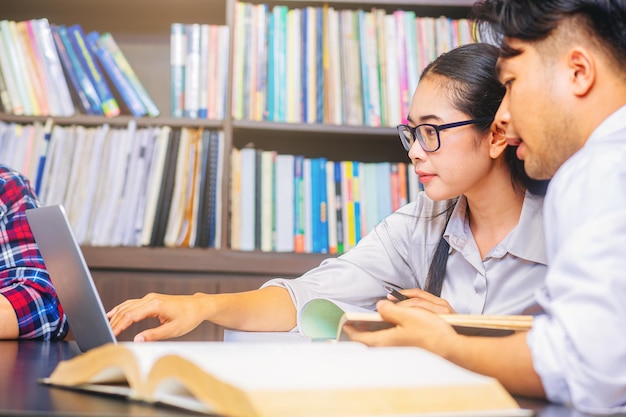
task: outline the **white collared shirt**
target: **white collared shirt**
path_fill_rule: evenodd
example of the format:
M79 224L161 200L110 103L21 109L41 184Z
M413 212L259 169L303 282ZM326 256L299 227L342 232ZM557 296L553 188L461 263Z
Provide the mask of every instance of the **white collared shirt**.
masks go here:
M385 219L361 240L358 245L338 258L327 259L318 266L297 279L273 279L263 286L281 286L288 289L297 309L312 298L324 297L372 309L377 301L386 297L387 292L382 285L387 284L401 288L423 288L434 251L440 241L447 217L441 214L453 201L434 202L421 192L416 202L406 205ZM546 269L546 262L543 229L542 206L543 199L526 194L518 225L485 258L481 258L469 227L466 198L461 197L458 201L445 231L450 247L442 295L458 313L489 314L519 314L532 310L535 305L534 292L543 285Z
M570 404L585 412L626 412L626 105L608 118L596 129L583 147L560 167L552 180L545 201L544 214L548 257L550 265L545 289L538 293L538 301L547 313L536 318L528 338L535 369L540 375L549 400Z

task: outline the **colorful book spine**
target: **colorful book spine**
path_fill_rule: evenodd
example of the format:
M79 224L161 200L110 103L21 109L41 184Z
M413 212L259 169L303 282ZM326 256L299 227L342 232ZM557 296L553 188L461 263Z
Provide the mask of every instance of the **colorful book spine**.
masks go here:
M185 26L186 34L186 48L185 71L184 109L184 117L195 118L199 117L200 83L200 37L201 35L200 24L189 24Z
M113 84L122 99L123 102L133 116L138 117L145 116L147 111L141 100L124 74L116 63L112 55L109 50L98 45L98 40L100 36L98 32L91 32L85 36L85 42L91 52L96 58Z
M352 181L352 197L354 209L354 220L355 244L360 240L362 236L361 229L361 200L360 177L360 168L361 162L353 161L352 166L353 170Z
M315 50L316 50L315 59L316 74L315 81L315 109L316 107L315 116L315 123L324 123L324 77L323 54L324 47L323 46L323 36L324 38L323 26L324 22L323 17L323 10L320 6L315 9L316 17Z
M170 85L171 93L171 115L174 117L183 117L184 113L185 75L186 33L184 24L178 23L171 24L170 43L170 61L171 81Z
M296 155L294 158L294 236L294 252L299 253L303 253L305 250L304 234L305 226L304 187L304 179L303 175L304 165L304 156L300 155Z
M67 32L67 28L62 25L52 25L51 28L57 47L58 52L67 75L73 87L83 111L88 114L101 115L103 114L100 101L93 85L84 71L71 45Z
M73 47L79 60L82 65L85 72L91 81L100 99L102 111L106 117L114 117L120 114L119 106L110 89L97 62L92 55L90 50L85 43L85 36L81 26L77 24L67 27L67 32Z
M42 61L38 46L30 28L30 21L20 21L15 24L15 41L19 44L24 62L29 81L29 90L33 96L31 99L37 104L33 107L38 109L37 115L51 115L51 108L56 109L56 101L47 85L44 72L45 68ZM54 111L55 115L58 112Z
M18 89L17 81L15 79L14 71L12 66L13 62L8 45L9 41L5 28L5 20L0 23L0 69L4 78L6 89L6 94L8 97L3 98L3 103L6 112L18 115L24 114L24 110L20 93Z
M15 85L15 89L16 95L13 99L14 107L18 111L14 111L15 114L34 115L26 85L26 80L24 77L25 72L20 63L20 58L18 54L11 25L16 23L2 19L0 22L0 35L2 38L3 46L6 55L8 67L10 71L5 73L8 80L8 85ZM12 75L9 77L6 75L10 74Z
M275 106L276 74L275 58L276 44L275 36L276 16L276 11L278 6L274 6L272 12L269 16L268 31L267 80L266 107L264 114L264 120L274 121L275 117L274 110Z
M75 113L75 108L71 96L69 87L66 79L63 73L62 65L54 43L48 20L44 18L33 20L31 24L32 31L39 45L47 75L52 89L54 90L54 96L58 102L58 114L52 115L65 116L69 116Z
M344 229L344 207L342 193L342 167L341 162L335 160L334 165L335 196L336 223L337 247L337 253L344 253L344 242L345 238Z
M160 112L156 105L146 90L123 53L110 33L104 32L98 40L99 46L106 48L110 51L117 64L130 82L134 89L141 99L142 102L146 108L149 116L154 117L159 116Z
M209 45L209 36L210 28L208 24L202 24L200 27L200 46L199 44L200 52L199 65L198 110L198 117L206 120L208 113L208 67Z

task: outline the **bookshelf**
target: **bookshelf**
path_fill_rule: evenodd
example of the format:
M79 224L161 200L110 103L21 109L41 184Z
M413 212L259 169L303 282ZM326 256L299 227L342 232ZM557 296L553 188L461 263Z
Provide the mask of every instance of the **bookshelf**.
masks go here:
M307 157L325 157L336 160L357 160L365 162L394 161L407 161L406 154L398 142L394 128L236 120L228 111L224 120L187 119L170 117L170 24L175 23L206 23L234 27L234 12L236 0L184 0L173 2L166 0L115 0L91 2L76 0L59 0L51 3L34 0L4 0L0 18L18 21L44 17L52 23L70 25L79 22L85 31L111 32L163 116L157 118L122 116L107 119L99 116L79 115L53 118L56 124L94 126L107 123L113 126L124 126L134 119L140 127L167 125L174 127L201 127L224 131L225 156L234 147L240 148L253 141L256 148L275 150L280 153L301 154ZM107 309L128 298L140 297L149 292L181 293L218 292L253 289L272 276L295 277L318 264L329 255L313 254L242 252L224 249L127 248L123 247L84 247L85 255ZM390 13L397 9L413 10L418 16L465 18L473 0L356 0L331 1L301 0L271 1L250 0L254 4L285 5L290 8L319 7L327 4L338 10L349 10L378 8ZM228 248L229 189L222 187L221 248ZM220 339L220 328L207 323L185 338L190 339ZM20 123L45 122L46 116L17 116L0 113L0 121ZM230 39L228 92L232 91L233 39L232 33ZM130 328L121 338L128 339L140 328L147 327L150 322ZM222 176L229 178L229 164L226 156ZM232 95L226 94L226 110L232 107Z

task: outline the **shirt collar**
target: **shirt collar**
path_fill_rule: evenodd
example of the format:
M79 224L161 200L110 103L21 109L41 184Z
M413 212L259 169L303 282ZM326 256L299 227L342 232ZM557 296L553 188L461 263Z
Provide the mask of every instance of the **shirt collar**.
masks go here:
M587 143L591 143L601 138L604 140L608 137L612 136L612 134L624 128L626 124L623 120L626 120L626 106L623 106L612 114L607 118L599 125L596 128L592 133L587 142Z
M509 253L519 258L540 264L547 265L546 248L543 227L543 198L531 194L527 191L525 196L519 221L517 225L502 242L492 249L490 256L499 258ZM472 237L467 212L467 199L461 195L453 211L445 231L444 236L450 245L451 249L462 251L467 242Z

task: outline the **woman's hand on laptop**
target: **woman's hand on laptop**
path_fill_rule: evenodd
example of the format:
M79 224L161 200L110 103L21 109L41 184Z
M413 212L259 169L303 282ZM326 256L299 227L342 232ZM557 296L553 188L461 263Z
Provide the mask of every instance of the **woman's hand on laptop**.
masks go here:
M128 300L116 306L107 313L113 332L117 336L133 324L149 318L158 318L160 326L140 332L134 338L135 342L162 340L180 336L192 331L203 321L202 304L199 297L204 294L188 295L167 295L151 293L140 299L134 299Z

